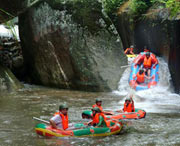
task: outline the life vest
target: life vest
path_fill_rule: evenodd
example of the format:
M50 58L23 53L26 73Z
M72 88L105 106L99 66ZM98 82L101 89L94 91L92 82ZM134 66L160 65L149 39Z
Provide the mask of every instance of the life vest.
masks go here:
M152 62L152 60L150 56L147 60L147 57L145 56L143 65L144 65L145 68L151 68Z
M110 127L110 121L106 121L106 119L103 113L96 113L95 117L94 115L93 118L93 122L92 120L91 125L97 125L99 122L99 118L101 115L104 119L104 121L107 127Z
M143 73L140 75L138 71L137 76L137 80L135 80L139 83L144 83L145 79L145 73Z
M103 110L102 106L97 106L99 105L95 104L91 107L95 108L93 107L98 107L101 111L102 113L103 111Z
M68 115L64 115L59 112L56 112L54 115L54 116L59 115L61 117L62 121L62 125L64 130L66 130L68 127Z
M123 108L124 112L134 112L135 110L133 105L133 108L131 102L130 104L129 102L128 107L126 103L124 103L124 110Z

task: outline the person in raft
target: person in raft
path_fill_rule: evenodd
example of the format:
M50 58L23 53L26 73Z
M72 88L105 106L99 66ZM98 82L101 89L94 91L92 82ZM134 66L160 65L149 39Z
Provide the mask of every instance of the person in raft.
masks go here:
M133 55L134 55L133 51L134 47L132 44L129 49L128 47L124 52L125 54L130 55L128 54Z
M94 107L93 109L92 107L92 121L88 123L89 126L100 127L109 127L110 125L110 121L106 121L105 116L104 115L98 107Z
M143 65L144 70L145 68L145 72L148 76L149 78L150 76L150 75L152 64L154 64L154 68L158 63L158 61L154 55L150 55L150 52L146 52L146 54L144 58Z
M147 76L146 75L143 69L140 69L136 76L136 83L141 84L145 82L145 78L146 79L150 80L152 78Z
M115 111L117 112L121 112L119 113L125 112L129 112L127 113L131 112L135 112L134 102L132 98L133 96L134 95L130 95L130 97L126 97L124 105L124 108L121 110Z
M103 111L102 104L102 100L98 98L96 100L96 104L93 105L92 108L97 107L101 110L101 112L107 115L111 115L115 113L111 112L107 112Z
M50 120L50 124L53 128L61 130L67 130L74 129L73 125L70 125L68 119L68 106L65 104L61 104L59 107L59 112L56 112L52 118Z
M145 52L150 52L150 50L146 47L148 46L144 46L144 52L147 53Z

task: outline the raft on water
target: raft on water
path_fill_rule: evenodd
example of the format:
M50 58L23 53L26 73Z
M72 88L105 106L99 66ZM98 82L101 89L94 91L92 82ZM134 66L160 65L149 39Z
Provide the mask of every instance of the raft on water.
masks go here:
M36 125L35 130L37 134L42 136L49 137L81 137L94 136L92 137L101 136L107 136L115 134L117 134L121 131L122 127L122 123L118 122L115 121L114 124L109 127L99 127L87 126L83 124L81 124L81 129L71 130L60 130L53 128L51 127L53 126L49 126L45 124L43 124L41 123Z
M127 112L111 115L106 115L104 116L108 119L106 120L112 119L113 121L113 119L117 120L128 119L140 119L145 118L146 114L147 113L143 110L141 109L137 109L136 107L135 112L133 112L127 113ZM83 111L82 116L82 117L86 118L87 116L88 118L92 117L92 111L90 111L86 110L88 111Z
M157 85L157 83L159 80L159 74L158 76L159 72L158 74L159 68L159 64L158 64L155 66L152 65L151 69L151 73L150 76L152 77L149 82L141 83L143 84L138 84L136 81L136 76L140 68L141 64L137 64L136 66L136 62L137 63L142 59L144 58L145 54L144 52L143 52L139 54L134 60L131 66L131 71L129 79L129 85L137 91L139 90L143 90L148 89L152 87ZM150 52L151 57L155 57L155 55L151 53Z

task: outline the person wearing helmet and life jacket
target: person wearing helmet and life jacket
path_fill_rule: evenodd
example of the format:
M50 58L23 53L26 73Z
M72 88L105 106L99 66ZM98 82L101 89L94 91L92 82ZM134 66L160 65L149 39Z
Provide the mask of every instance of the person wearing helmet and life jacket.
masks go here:
M150 77L150 73L152 65L153 64L154 64L154 68L158 63L158 61L155 56L150 54L150 52L146 52L146 54L144 58L143 64L144 70L145 68L145 73L147 73L148 77Z
M143 69L140 69L136 76L136 82L139 84L141 84L145 82L145 79L149 79L148 80L152 78L147 76L146 75Z
M97 107L101 110L102 113L103 109L101 105L102 105L102 100L98 98L96 100L96 104L93 105L92 108Z
M121 110L115 111L118 112L122 112L120 113L125 112L135 112L134 102L132 98L133 96L134 95L130 95L130 97L126 97L123 109Z
M56 112L52 118L50 120L50 124L53 128L63 130L71 129L72 127L72 125L69 125L68 116L68 106L65 104L61 104L59 107L59 112Z
M109 111L105 112L107 111L103 111L102 104L102 100L98 98L96 100L96 104L93 105L92 108L97 107L101 110L101 112L107 115L111 115L115 113L112 112L107 112Z
M150 52L150 50L146 47L148 46L144 46L144 52L147 53L145 52Z
M128 54L133 55L134 55L133 51L134 47L132 44L129 49L128 47L124 52L125 54L130 55Z
M98 107L94 107L93 109L92 107L92 121L87 125L90 125L96 127L109 127L110 125L110 121L107 121L104 115Z

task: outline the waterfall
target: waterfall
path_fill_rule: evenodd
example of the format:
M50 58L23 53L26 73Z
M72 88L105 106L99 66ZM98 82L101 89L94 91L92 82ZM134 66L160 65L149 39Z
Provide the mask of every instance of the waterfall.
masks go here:
M124 72L119 82L118 89L119 90L113 91L113 93L123 97L122 100L119 101L119 104L123 105L125 97L130 93L134 94L135 107L138 108L140 108L146 110L147 112L158 113L176 112L180 109L179 104L180 106L180 97L179 95L174 93L173 90L173 88L170 81L171 81L171 76L169 71L168 64L162 58L158 57L160 69L159 67L159 80L158 85L148 90L136 91L130 87L128 81L130 73L130 67L127 68Z

